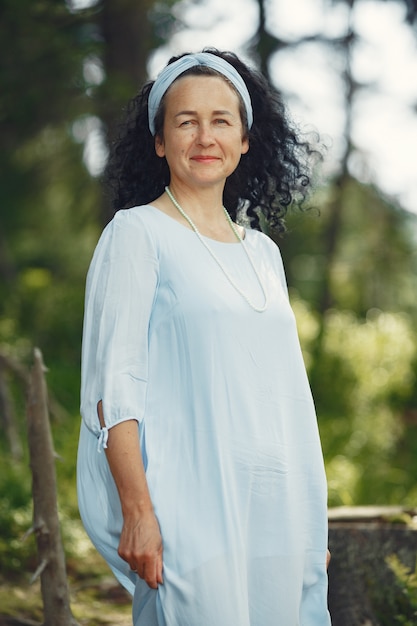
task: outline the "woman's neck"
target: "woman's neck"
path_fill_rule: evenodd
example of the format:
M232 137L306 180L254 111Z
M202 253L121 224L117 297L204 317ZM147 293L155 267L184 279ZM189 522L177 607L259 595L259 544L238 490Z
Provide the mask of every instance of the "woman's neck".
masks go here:
M190 188L183 184L176 182L171 182L169 186L170 191L182 208L193 221L200 221L213 225L224 222L223 199L223 185L196 188Z
M173 197L172 200L166 192L151 204L161 210L171 217L190 229L190 224L181 212L184 212L188 216L201 234L210 238L225 242L236 242L236 236L230 226L225 215L222 202L222 190L205 189L193 190L191 191L185 187L173 184L169 186L169 190ZM180 209L177 208L176 204L180 204Z

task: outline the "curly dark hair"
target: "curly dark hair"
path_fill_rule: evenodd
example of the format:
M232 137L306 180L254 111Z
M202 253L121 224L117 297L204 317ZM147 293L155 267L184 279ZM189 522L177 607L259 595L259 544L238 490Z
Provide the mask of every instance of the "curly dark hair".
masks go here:
M246 215L252 228L271 231L276 233L285 230L284 219L287 209L294 202L300 203L304 201L310 181L309 156L314 152L307 141L302 141L290 122L279 92L273 88L261 73L247 66L233 52L222 52L212 48L205 48L203 52L208 52L226 60L237 70L245 82L251 97L254 121L251 129L247 130L245 110L241 101L241 115L249 141L250 149L241 159L237 168L226 180L223 202L234 221L240 215ZM110 147L110 154L104 178L112 193L114 210L150 203L162 194L171 179L166 159L156 156L153 137L148 127L148 97L154 81L145 84L139 94L131 100L127 106L125 118L119 127L119 136ZM164 97L155 119L156 134L163 135ZM179 75L220 74L206 67L196 66ZM170 64L185 55L170 58Z

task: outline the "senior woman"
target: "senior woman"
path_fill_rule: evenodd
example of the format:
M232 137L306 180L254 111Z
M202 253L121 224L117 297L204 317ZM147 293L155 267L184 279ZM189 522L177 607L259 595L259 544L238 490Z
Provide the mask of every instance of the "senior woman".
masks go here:
M108 176L115 189L116 214L105 229L96 248L87 279L82 364L81 430L78 459L78 488L80 512L87 532L118 578L132 594L134 626L328 626L326 557L327 551L326 484L316 416L288 297L281 257L276 244L259 229L260 225L279 231L287 204L309 181L299 156L310 149L297 139L288 122L279 96L260 74L246 66L236 55L210 49L172 59L154 82L147 83L132 103L109 162Z

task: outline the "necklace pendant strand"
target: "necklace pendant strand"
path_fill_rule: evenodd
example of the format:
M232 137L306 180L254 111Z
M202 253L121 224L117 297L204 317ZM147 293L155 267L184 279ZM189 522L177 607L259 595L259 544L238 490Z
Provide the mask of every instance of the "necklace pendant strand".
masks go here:
M231 285L243 298L251 308L257 312L262 312L266 310L268 304L268 300L266 290L245 243L225 207L223 205L223 210L228 223L237 239L241 245L255 274L263 294L264 300L263 306L259 307L255 305L234 281L220 260L201 234L195 224L183 209L173 195L168 186L166 186L165 191L175 207L188 223L200 241L210 254L222 271L228 281Z

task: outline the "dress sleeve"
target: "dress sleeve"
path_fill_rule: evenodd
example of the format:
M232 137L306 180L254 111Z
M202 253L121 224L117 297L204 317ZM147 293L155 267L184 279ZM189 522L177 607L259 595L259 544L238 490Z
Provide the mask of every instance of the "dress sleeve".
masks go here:
M148 368L148 335L149 323L158 283L158 260L156 246L138 214L139 209L120 210L103 232L95 251L87 276L83 336L81 376L81 414L87 426L99 439L99 444L106 446L108 429L124 420L135 419L140 423L144 417ZM102 400L105 428L101 429L96 406Z

